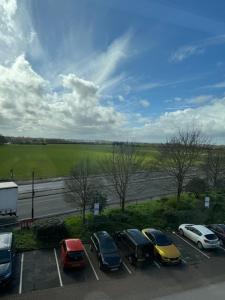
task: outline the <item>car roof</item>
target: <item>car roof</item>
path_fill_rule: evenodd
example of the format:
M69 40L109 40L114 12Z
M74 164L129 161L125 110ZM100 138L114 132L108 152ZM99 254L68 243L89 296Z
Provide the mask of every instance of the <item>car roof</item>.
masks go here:
M151 242L137 229L129 229L125 230L131 238L136 244L143 245L148 244Z
M83 251L84 249L84 247L80 239L66 239L65 242L67 250L68 251Z
M142 230L145 230L143 231L149 232L155 234L153 233L164 234L163 232L157 229L153 228L147 228Z
M0 233L0 249L6 249L10 248L12 241L12 232L6 232L4 233Z
M19 186L14 182L0 182L0 189L5 189L16 188Z
M206 227L202 225L193 225L190 227L193 227L200 231L202 234L212 234L213 232L209 229Z
M100 243L106 240L107 239L112 239L112 238L108 232L106 231L99 231L94 233L97 238L98 239Z

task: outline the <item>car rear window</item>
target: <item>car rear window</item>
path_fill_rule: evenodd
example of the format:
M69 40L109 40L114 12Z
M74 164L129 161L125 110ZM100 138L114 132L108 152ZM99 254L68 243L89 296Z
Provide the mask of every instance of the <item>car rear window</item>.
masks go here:
M156 234L155 235L156 242L158 246L168 246L172 244L171 240L166 236L163 234L158 233Z
M209 240L213 240L217 239L217 236L214 234L208 234L204 236Z
M84 257L84 251L71 251L67 253L67 257L71 260L74 261L78 261L83 259Z
M114 239L108 238L102 241L100 246L103 253L106 254L113 253L118 251L117 247L114 241L112 240Z
M0 253L0 264L2 264L10 262L10 251L8 250L1 250Z

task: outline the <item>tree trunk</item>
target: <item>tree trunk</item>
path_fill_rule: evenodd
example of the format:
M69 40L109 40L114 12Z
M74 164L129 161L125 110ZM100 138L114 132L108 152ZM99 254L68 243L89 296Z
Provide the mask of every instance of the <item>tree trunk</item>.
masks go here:
M85 206L86 201L83 202L82 216L82 223L85 224L85 216L86 204Z
M178 183L177 194L177 201L180 201L181 195L183 188L183 181L179 181Z
M122 197L121 202L121 209L123 213L125 210L125 197Z

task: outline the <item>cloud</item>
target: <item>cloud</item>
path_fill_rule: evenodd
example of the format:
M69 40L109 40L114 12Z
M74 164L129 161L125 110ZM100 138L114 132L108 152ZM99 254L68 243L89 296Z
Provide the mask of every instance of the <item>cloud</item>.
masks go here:
M213 46L219 45L225 43L225 36L224 34L222 35L216 36L212 38L207 38L209 39L202 40L195 44L183 46L177 49L171 56L169 60L172 62L181 62L191 56L196 55L203 54L206 48Z
M193 97L189 99L185 100L189 103L200 105L205 103L214 99L215 98L211 95L202 95L194 97Z
M214 84L201 87L202 88L207 88L216 89L225 88L225 81L221 82L219 82Z
M144 99L143 99L139 101L140 105L145 108L149 107L150 106L150 102L148 100Z
M0 3L0 63L9 64L13 62L15 58L23 53L29 52L30 56L37 57L43 53L38 37L33 29L32 23L22 1L18 3L16 0L1 0Z
M106 131L115 130L124 124L125 118L122 114L118 112L112 107L104 106L100 104L100 100L98 96L98 87L92 82L79 78L74 74L60 75L61 83L60 92L56 92L52 91L50 83L34 72L28 61L26 60L24 55L20 55L11 66L0 66L0 72L2 76L0 78L0 126L4 125L5 130L10 134L15 135L23 131L24 134L49 136L48 135L58 136L60 132L64 132L64 136L67 135L74 137L78 135L87 134L95 136Z
M124 102L125 100L123 96L122 95L118 95L118 99L120 102Z

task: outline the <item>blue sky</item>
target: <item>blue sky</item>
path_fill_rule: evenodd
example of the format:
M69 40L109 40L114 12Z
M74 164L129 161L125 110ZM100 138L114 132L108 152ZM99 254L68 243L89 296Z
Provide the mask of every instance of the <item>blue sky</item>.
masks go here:
M0 134L86 139L124 140L150 142L161 142L178 130L198 127L215 142L224 144L225 130L225 25L224 18L225 4L223 0L212 1L144 0L137 1L119 0L108 1L102 0L67 0L63 1L47 0L18 1L14 0L0 0Z

